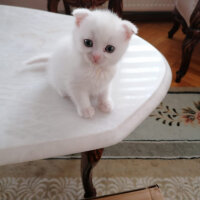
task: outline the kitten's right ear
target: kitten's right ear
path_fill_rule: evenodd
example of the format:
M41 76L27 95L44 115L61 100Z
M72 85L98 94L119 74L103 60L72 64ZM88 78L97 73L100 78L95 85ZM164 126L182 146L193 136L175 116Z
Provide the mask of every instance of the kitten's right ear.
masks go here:
M134 24L129 21L125 20L121 21L123 22L123 27L125 31L125 35L127 40L129 40L133 34L137 34L138 33L138 29Z
M77 8L79 9L75 9L72 14L73 14L74 17L75 15L76 21L76 25L79 27L81 23L91 12L90 10L83 8Z

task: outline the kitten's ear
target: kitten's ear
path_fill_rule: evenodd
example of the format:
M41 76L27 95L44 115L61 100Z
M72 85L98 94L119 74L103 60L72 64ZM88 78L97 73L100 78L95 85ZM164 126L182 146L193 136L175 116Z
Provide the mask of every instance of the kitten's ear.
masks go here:
M138 33L138 29L135 25L130 22L126 20L123 20L122 23L123 27L125 31L125 36L127 40L129 40L133 34L137 34Z
M73 14L74 17L75 15L76 21L76 25L79 27L81 23L91 12L90 10L83 8L79 8L81 9L75 9L72 14Z

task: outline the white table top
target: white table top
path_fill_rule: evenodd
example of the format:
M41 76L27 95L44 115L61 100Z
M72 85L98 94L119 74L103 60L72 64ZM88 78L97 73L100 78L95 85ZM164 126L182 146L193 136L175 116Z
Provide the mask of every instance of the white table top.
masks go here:
M77 114L76 110L70 100L61 98L48 84L44 73L38 72L19 73L18 71L24 61L33 56L53 50L55 42L60 38L69 33L72 29L74 21L73 17L36 10L5 6L0 6L0 116L0 165L8 164L40 159L54 156L71 154L110 146L120 142L132 132L155 108L159 104L166 94L169 88L171 81L171 71L169 66L165 59L160 52L144 40L137 36L132 37L129 49L120 63L118 73L113 82L113 88L112 95L115 107L111 114L105 114L97 111L94 119L89 120L80 118Z

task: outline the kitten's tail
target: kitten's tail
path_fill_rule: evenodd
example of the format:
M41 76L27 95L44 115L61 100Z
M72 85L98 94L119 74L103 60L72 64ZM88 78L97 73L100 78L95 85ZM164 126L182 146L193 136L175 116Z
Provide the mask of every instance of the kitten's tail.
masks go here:
M35 57L28 59L30 60L25 61L25 64L30 65L40 63L47 63L49 59L49 55L44 54L46 55L42 55Z
M50 54L43 54L45 55L41 55L36 57L31 58L28 60L27 60L23 63L25 66L17 71L21 71L19 72L28 71L45 71L46 69L47 64L50 57Z

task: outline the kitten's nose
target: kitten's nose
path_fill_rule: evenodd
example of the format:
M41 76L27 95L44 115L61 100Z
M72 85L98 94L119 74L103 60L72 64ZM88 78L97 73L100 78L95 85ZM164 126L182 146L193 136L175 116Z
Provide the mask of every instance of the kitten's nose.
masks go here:
M100 57L100 54L93 54L92 57L94 62L97 63L100 59L101 55Z

